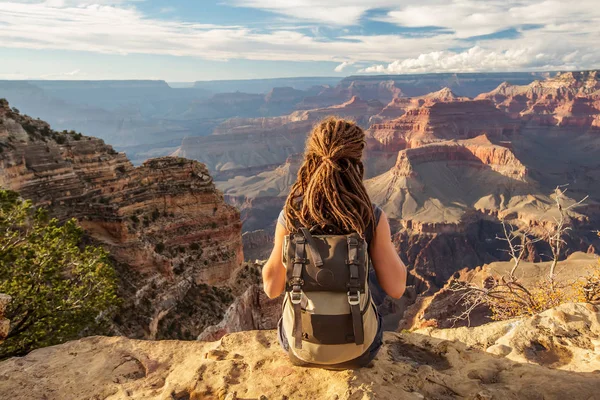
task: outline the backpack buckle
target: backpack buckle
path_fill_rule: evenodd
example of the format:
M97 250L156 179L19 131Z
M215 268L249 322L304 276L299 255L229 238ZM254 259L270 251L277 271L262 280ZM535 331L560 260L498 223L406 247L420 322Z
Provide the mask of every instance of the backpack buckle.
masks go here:
M360 304L360 300L361 296L360 297L360 292L358 291L355 293L351 293L349 290L347 294L348 296L348 303L352 306L356 306Z
M356 238L352 237L348 237L347 240L348 245L353 246L358 246L359 242Z
M304 284L304 280L302 278L298 277L294 277L289 281L289 285L293 288L293 291L295 291L299 292Z
M290 294L290 300L292 304L296 305L301 303L302 297L302 292L300 291L292 291Z

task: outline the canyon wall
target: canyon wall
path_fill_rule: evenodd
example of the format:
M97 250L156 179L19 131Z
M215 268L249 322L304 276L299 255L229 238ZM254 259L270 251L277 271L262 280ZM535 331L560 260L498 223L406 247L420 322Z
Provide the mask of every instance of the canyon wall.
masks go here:
M600 129L600 84L598 71L559 73L555 78L540 81L536 80L528 85L518 85L503 83L491 92L481 94L476 98L491 100L499 108L512 117L534 122L541 125L554 126L570 126L596 129Z
M233 298L228 290L214 287L226 285L230 277L243 260L239 211L224 202L223 196L215 187L206 166L194 161L171 157L149 160L135 169L124 155L115 151L101 140L74 133L56 133L44 122L20 115L3 102L0 107L0 186L20 193L22 197L33 200L34 204L46 207L59 219L77 218L91 240L109 249L119 275L121 295L124 299L123 307L116 319L114 329L120 334L143 338L188 338L197 336L206 325L218 321Z

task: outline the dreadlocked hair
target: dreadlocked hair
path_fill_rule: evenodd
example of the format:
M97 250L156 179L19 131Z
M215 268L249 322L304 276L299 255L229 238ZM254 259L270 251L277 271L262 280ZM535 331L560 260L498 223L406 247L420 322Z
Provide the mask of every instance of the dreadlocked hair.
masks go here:
M365 135L362 129L354 123L341 119L329 117L316 124L307 140L303 163L299 169L297 180L292 187L284 208L287 226L295 232L299 227L317 228L321 231L333 234L344 234L356 232L364 236L368 227L374 230L374 215L372 205L363 183L364 167L362 160L362 153L365 146Z

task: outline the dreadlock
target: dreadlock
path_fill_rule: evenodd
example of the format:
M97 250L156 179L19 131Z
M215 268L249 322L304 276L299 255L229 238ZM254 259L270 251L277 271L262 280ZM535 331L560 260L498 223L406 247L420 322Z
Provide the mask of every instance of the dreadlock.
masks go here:
M307 140L304 160L299 170L297 178L286 201L284 211L288 228L296 230L299 226L310 227L317 227L324 232L329 226L329 233L342 234L357 232L364 236L368 227L374 228L374 216L371 202L362 181L364 176L364 166L361 160L365 142L364 131L354 123L333 117L329 117L316 124Z

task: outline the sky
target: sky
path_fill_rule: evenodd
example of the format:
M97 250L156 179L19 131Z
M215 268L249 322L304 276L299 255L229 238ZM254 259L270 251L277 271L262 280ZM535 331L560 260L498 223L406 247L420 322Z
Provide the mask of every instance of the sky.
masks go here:
M550 0L216 0L0 0L0 79L161 79L170 82L188 82L200 80L266 78L302 76L345 76L357 74L399 74L441 72L484 72L600 69L600 8L597 0L556 1Z

